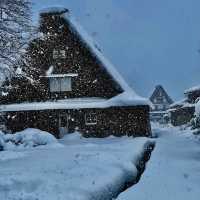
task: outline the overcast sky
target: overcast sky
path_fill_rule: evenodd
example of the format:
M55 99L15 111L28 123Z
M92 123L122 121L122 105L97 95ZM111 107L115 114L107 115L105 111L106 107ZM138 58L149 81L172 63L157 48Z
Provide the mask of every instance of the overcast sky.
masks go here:
M156 84L161 84L165 87L169 94L175 101L183 97L183 91L191 86L200 84L200 54L197 52L200 47L200 0L32 0L34 4L33 14L36 21L38 14L38 10L46 7L55 6L63 6L69 8L74 16L93 37L100 46L104 53L116 67L128 82L135 90L139 94L148 98Z

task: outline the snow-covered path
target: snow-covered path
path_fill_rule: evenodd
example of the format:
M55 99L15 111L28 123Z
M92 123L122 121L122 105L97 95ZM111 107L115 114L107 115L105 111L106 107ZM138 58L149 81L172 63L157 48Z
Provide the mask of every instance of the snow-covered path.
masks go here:
M101 139L92 138L88 139L83 138L78 134L74 133L65 137L61 142L60 140L61 146L49 146L27 149L15 149L12 151L4 151L0 152L0 200L86 200L103 200L110 199L117 196L129 182L135 181L138 175L137 167L149 145L154 144L154 140L147 138L130 138L126 137L118 138L112 137Z
M140 200L188 200L186 199L194 200L198 200L200 197L200 142L191 134L189 130L181 131L176 128L165 128L160 129L153 129L158 135L159 137L156 142L156 146L150 160L147 165L147 168L142 177L139 183L121 194L118 198L120 200L129 200L133 199Z

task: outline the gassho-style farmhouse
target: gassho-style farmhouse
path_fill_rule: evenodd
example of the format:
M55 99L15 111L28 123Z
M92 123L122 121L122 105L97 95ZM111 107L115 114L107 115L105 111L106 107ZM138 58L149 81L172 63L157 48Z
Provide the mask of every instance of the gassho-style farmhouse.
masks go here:
M151 130L149 116L149 112L150 108L147 100L139 96L132 90L121 76L103 55L98 47L71 15L67 9L55 8L51 8L42 11L40 15L39 36L33 39L27 47L27 54L33 69L30 73L37 82L36 86L31 83L32 79L26 79L19 74L17 78L13 78L12 82L12 86L8 95L2 95L0 109L1 115L4 116L7 129L14 132L22 130L28 127L37 128L48 131L57 137L61 137L67 133L71 133L78 131L86 137L105 137L109 135L122 136L120 135L139 136L151 136Z

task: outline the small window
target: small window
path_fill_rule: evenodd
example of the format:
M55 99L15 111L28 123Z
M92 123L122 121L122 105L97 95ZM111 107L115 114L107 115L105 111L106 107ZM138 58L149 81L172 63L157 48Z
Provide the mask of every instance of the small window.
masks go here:
M71 77L51 77L50 80L50 92L61 92L72 91L71 82Z
M60 50L60 57L62 58L66 58L65 50Z
M161 110L163 109L163 105L158 105L158 109Z
M85 124L88 125L96 125L97 123L97 117L96 113L89 113L85 114Z
M53 59L60 59L58 58L62 59L66 58L66 51L64 50L53 50Z

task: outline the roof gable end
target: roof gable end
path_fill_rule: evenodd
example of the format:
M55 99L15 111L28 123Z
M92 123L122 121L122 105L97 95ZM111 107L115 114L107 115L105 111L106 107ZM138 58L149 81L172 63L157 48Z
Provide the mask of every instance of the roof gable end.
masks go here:
M122 76L121 75L116 69L103 55L98 47L98 46L83 28L75 19L70 13L68 9L59 7L54 7L52 8L47 8L42 10L40 15L42 16L49 15L58 15L63 18L64 18L69 25L69 27L73 33L77 35L80 40L83 44L92 54L97 60L104 68L110 75L113 79L121 88L124 92L126 91L131 92L136 94L129 86Z
M156 86L156 87L153 93L150 98L151 102L154 102L154 98L155 100L159 95L159 93L163 94L161 95L164 96L169 104L172 104L173 102L173 101L169 96L165 90L161 85L160 85Z

